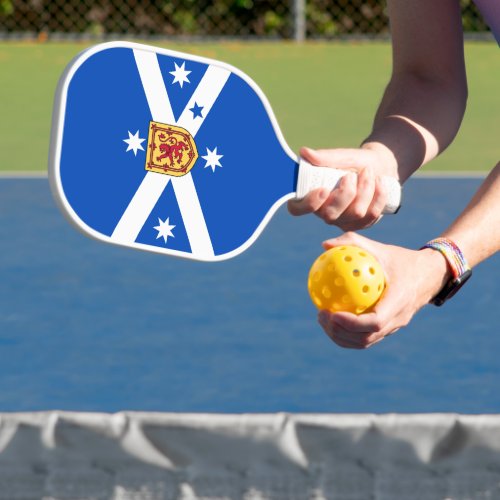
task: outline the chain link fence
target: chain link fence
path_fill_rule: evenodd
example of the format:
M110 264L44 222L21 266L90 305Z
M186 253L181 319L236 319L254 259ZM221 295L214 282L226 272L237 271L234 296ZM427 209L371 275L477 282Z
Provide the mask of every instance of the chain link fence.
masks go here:
M88 38L139 37L176 37L199 38L220 37L300 39L311 38L334 38L348 35L369 36L384 36L389 32L384 0L157 0L107 0L103 1L85 0L0 0L0 37L59 38L63 37ZM488 31L486 26L471 0L462 0L463 24L467 32L484 33Z

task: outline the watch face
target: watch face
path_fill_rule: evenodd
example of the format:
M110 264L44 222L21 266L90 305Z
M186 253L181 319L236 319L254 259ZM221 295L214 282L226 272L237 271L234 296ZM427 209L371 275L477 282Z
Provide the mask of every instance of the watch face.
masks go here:
M472 274L472 270L468 269L465 273L458 277L450 280L443 288L435 298L431 301L434 305L441 306L446 301L455 295L460 289L468 280Z

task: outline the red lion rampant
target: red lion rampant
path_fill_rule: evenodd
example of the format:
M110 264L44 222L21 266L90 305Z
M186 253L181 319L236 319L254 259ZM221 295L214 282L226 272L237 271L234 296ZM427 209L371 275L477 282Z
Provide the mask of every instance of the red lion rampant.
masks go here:
M157 162L166 158L170 161L170 166L173 166L175 161L180 165L182 161L182 155L184 151L189 150L189 146L185 142L181 141L180 142L174 137L170 136L167 140L159 145L159 149L162 154L157 157ZM160 136L160 140L164 137Z

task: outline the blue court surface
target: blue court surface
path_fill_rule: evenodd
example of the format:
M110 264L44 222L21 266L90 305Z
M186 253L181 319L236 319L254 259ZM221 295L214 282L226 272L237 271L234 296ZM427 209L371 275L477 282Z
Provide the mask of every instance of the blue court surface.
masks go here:
M343 350L331 342L316 323L316 311L307 294L306 283L309 267L322 250L319 242L340 232L312 216L293 219L283 206L251 249L229 261L207 264L129 250L89 240L71 227L60 214L52 198L47 179L6 179L0 179L0 411L26 411L51 409L111 412L121 410L204 412L430 412L491 413L500 411L500 330L499 325L500 259L498 255L477 267L472 278L460 294L442 308L425 307L408 327L368 351ZM423 179L411 179L404 188L403 208L364 234L379 240L416 248L440 233L459 212L482 180L473 178Z

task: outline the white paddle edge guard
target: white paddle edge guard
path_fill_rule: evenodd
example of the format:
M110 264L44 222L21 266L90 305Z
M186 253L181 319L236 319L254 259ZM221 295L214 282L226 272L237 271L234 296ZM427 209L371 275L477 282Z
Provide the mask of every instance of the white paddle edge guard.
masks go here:
M325 188L332 190L337 186L341 178L349 172L349 170L343 170L332 168L315 166L302 159L299 159L299 164L296 195L296 199L301 199L314 189ZM386 194L387 199L383 212L385 214L394 214L399 210L401 203L402 190L399 181L392 177L385 176L381 178L382 186Z

